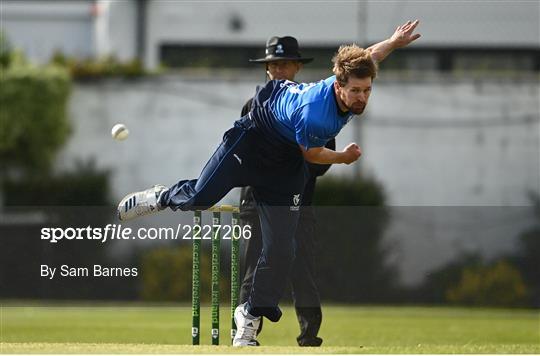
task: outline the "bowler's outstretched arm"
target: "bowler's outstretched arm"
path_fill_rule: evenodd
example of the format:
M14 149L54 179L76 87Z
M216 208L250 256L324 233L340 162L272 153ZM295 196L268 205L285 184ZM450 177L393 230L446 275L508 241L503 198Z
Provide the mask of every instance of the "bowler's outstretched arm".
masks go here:
M422 35L418 34L412 34L419 23L419 20L415 20L414 22L409 21L402 25L397 27L393 35L389 38L383 41L370 46L367 50L371 52L371 56L375 62L380 62L386 58L392 51L398 48L404 47L408 45L417 39Z

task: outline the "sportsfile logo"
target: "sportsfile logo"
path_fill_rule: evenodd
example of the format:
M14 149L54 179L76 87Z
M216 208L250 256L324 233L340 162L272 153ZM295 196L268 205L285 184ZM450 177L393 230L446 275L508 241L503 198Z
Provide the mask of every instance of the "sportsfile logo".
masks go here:
M212 225L201 225L198 218L194 225L186 224L180 224L174 227L155 227L134 229L115 224L109 224L104 227L70 227L66 228L52 227L46 227L41 229L41 234L40 239L55 243L68 240L93 240L102 243L112 240L189 240L195 239L208 240L218 236L221 240L242 239L251 239L251 225L240 225L233 218L233 224L229 225L225 224L219 224L219 220L214 219Z
M53 243L57 243L62 240L95 240L104 243L109 240L127 240L131 239L132 229L122 227L122 225L109 224L104 227L93 227L89 226L85 227L70 227L66 228L52 227L46 227L41 229L41 240L47 240Z

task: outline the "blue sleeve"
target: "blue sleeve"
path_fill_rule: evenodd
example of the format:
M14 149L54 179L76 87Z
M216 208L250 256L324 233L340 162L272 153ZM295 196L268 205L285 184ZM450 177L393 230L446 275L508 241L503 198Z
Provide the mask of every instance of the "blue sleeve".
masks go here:
M303 146L307 149L315 147L323 147L331 137L327 137L324 128L321 124L321 117L322 111L315 104L307 104L300 109L296 114L297 118L295 121L295 134L297 143Z

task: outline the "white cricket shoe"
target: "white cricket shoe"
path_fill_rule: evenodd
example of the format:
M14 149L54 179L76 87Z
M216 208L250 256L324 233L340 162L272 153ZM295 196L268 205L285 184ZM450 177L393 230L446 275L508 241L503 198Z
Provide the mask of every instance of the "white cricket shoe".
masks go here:
M245 309L246 303L245 303L238 306L235 310L234 315L234 319L237 327L237 331L234 338L233 342L233 346L237 347L240 346L260 346L256 338L256 334L262 317L255 317L249 314Z
M118 206L118 214L119 220L124 221L133 219L137 217L143 216L155 213L162 209L158 203L160 195L169 188L161 185L155 185L153 187L143 191L127 194L120 202Z

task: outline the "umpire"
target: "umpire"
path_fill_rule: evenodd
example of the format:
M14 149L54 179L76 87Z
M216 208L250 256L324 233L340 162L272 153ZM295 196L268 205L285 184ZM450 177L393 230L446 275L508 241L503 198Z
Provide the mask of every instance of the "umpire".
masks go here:
M291 275L291 284L296 313L300 326L300 334L297 338L298 346L320 346L323 340L317 336L322 320L322 313L319 295L315 280L315 248L316 244L314 232L315 218L311 205L317 177L323 175L331 166L307 163L309 168L310 176L307 182L303 195L301 212L296 233L296 243L295 258ZM273 37L268 39L264 58L249 60L253 62L265 64L267 77L271 80L276 80L286 79L294 82L295 75L302 69L304 63L310 63L314 58L304 58L300 55L298 41L292 36L280 37ZM262 248L262 241L260 224L251 187L246 187L241 190L240 207L240 217L243 225L250 225L252 229L251 239L245 240L244 261L244 274L240 294L240 303L246 302L252 287L253 276ZM241 117L245 116L251 110L252 98L243 106ZM335 150L335 140L331 139L325 147Z

